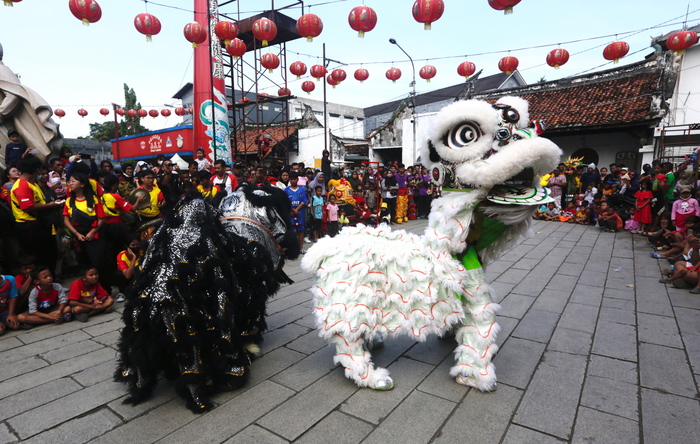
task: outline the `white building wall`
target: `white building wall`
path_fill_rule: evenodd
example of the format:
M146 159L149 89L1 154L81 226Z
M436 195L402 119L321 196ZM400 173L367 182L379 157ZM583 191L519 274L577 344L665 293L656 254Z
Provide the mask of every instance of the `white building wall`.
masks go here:
M673 118L669 125L678 125L694 123L700 123L700 45L696 44L685 52L681 60L681 69L671 105L671 113Z
M324 132L323 128L315 128L311 129L300 129L298 135L299 153L290 153L290 163L299 162L303 162L308 167L314 167L317 158L320 167L320 161L324 147Z

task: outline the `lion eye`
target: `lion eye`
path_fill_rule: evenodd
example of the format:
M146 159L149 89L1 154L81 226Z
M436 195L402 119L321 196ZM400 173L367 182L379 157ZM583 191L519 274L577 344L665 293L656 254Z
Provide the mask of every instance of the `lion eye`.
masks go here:
M511 108L506 111L504 118L507 122L513 123L517 122L520 118L519 114L516 109Z
M481 132L478 126L471 122L466 122L456 126L447 134L445 144L452 149L460 149L473 143L481 137Z

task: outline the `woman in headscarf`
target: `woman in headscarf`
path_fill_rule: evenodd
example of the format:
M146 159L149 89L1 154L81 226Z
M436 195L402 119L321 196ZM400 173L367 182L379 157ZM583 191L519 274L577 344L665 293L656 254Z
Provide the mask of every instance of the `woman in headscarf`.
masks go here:
M322 190L322 195L326 195L325 178L323 172L318 171L320 172L317 172L314 178L309 185L310 190L315 190L316 186L321 186Z
M350 184L351 187L353 192L360 192L362 188L361 187L361 182L357 171L353 171L347 179Z

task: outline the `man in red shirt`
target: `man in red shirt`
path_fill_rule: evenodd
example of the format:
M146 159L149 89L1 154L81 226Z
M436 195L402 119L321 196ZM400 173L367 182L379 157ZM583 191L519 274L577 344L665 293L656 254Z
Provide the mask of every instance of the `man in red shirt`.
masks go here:
M215 175L211 179L212 184L219 187L221 191L226 191L227 195L229 195L238 188L238 180L233 174L226 171L226 165L224 160L218 159L214 164Z

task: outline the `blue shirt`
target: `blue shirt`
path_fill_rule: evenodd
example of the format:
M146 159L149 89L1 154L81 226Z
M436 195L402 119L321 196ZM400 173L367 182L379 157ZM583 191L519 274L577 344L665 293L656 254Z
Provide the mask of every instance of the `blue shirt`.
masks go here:
M324 201L323 196L313 196L312 199L312 205L314 213L315 218L319 220L323 219L322 218Z
M293 210L303 203L307 204L307 200L306 191L305 187L298 186L296 190L294 190L290 187L287 187L285 190L291 202ZM303 213L291 218L293 225L304 225Z
M8 308L10 298L14 298L18 297L18 293L16 285L14 276L2 275L2 282L0 282L0 313L5 312Z
M27 147L27 146L23 144L15 143L11 142L6 145L5 162L7 167L16 167Z

